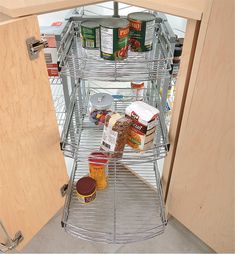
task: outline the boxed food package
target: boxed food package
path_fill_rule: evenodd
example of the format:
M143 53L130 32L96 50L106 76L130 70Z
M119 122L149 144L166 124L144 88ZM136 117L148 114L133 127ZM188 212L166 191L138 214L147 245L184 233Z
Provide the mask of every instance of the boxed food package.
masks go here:
M110 152L112 157L120 158L122 156L124 148L127 142L128 134L132 121L128 118L120 115L121 114L115 113L111 113L106 116L102 139L101 144L101 148L102 150Z
M64 22L55 22L50 25L52 26L42 26L40 27L41 37L48 42L48 47L44 49L44 51L47 67L49 77L50 76L59 76L58 65L58 54L57 52L60 45L60 42L64 35L66 31L68 26L68 22L66 21Z
M155 135L155 134L157 123L159 116L159 110L142 101L136 101L127 107L125 112L127 117L129 117L132 121L128 136L127 144L133 148L133 149L142 151L145 150L152 148Z

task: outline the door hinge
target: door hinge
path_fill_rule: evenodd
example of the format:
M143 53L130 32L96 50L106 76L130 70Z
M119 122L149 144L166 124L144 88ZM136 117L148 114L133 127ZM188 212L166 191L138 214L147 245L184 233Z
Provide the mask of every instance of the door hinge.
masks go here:
M0 222L0 252L4 252L3 253L13 249L23 240L23 235L21 231L19 231L16 233L14 238L12 240L11 238L7 232L1 221Z
M63 197L66 195L68 187L68 184L64 184L61 188L60 190L62 198Z
M28 39L27 38L26 42L28 50L30 60L34 60L34 59L38 58L38 57L40 50L41 50L48 47L48 42L45 40L38 40L34 38L36 37L32 37Z

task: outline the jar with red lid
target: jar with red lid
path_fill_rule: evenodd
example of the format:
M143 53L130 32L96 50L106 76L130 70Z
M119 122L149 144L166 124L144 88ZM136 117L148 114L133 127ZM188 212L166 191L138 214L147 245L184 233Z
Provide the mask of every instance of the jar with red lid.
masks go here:
M92 152L89 156L88 160L89 162L89 173L90 177L96 180L97 188L98 189L104 189L107 187L108 181L108 155L104 154L106 153L98 152Z
M142 101L144 96L144 82L142 81L134 81L132 82L131 83L131 87L133 99L133 101Z

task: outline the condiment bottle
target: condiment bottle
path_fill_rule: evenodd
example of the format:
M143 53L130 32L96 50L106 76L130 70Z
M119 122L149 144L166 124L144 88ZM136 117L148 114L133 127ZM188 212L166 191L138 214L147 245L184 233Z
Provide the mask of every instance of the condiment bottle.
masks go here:
M174 76L172 77L176 77L178 75L180 64L180 57L182 54L182 47L178 46L176 46L174 51L174 55L172 68L171 73Z
M132 93L133 97L133 101L142 101L144 96L144 82L140 81L134 81L132 82L131 83Z

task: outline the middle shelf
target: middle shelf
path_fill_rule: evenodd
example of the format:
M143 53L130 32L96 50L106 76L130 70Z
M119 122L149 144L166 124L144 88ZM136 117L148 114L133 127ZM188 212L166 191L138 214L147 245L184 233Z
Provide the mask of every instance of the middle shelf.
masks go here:
M79 161L87 161L90 153L99 151L103 130L103 126L97 126L90 122L88 112L88 105L90 96L98 92L106 92L112 95L117 93L117 88L116 84L102 87L102 86L93 85L89 81L80 80L72 95L70 109L67 113L67 117L62 134L62 149L66 157L74 158ZM151 105L160 109L160 114L155 134L154 143L151 149L146 150L143 152L136 151L126 145L121 159L114 158L110 158L111 161L119 160L127 165L140 164L148 162L153 162L166 156L168 149L168 138L167 129L164 118L164 113L161 107L161 101L157 87L154 82L148 81L144 91L144 101ZM130 94L130 88L126 87L121 88L118 86L122 94L114 98L114 111L121 114L125 114L125 108L133 102L133 98Z

